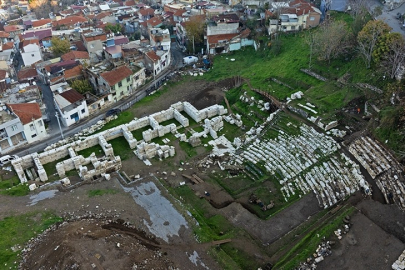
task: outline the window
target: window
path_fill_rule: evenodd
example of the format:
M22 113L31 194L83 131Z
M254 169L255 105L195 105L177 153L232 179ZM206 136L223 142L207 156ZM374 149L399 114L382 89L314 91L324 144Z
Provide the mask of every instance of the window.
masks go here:
M314 16L310 16L310 21L315 21L315 17Z
M34 131L34 125L32 124L30 124L30 130L33 131Z
M130 82L130 77L127 77L126 80L128 82Z
M41 120L39 120L38 123L41 128L43 125L43 121Z
M120 96L123 96L123 92L120 92Z
M135 80L138 80L139 78L139 76L137 76L136 75Z
M90 44L90 48L93 49L94 48L94 44Z
M291 26L291 30L295 30L295 26Z
M81 112L82 113L84 114L86 111L85 109L82 109Z
M13 132L14 131L17 130L17 125L13 125L11 128Z
M34 138L38 135L36 134L34 134L30 137Z
M122 82L119 82L118 85L118 87L122 87Z
M31 57L34 57L36 55L32 54L31 53Z

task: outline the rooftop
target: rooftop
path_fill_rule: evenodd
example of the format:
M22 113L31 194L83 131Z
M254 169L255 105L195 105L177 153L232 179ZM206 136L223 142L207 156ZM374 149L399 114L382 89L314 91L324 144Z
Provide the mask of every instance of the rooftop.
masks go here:
M129 76L133 74L131 70L126 66L125 65L114 69L113 70L101 73L100 76L111 86L115 85L116 84Z
M35 118L35 120L42 118L42 114L38 103L22 103L18 104L7 104L8 107L20 118L21 122L25 125L32 122Z

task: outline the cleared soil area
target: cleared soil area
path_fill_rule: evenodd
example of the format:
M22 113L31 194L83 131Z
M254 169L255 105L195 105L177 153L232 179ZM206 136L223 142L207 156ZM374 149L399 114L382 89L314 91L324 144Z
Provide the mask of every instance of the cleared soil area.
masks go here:
M155 159L151 160L153 166L147 166L134 156L123 161L123 171L128 175L139 175L140 179L127 186L122 185L121 176L114 174L110 181L96 182L66 192L55 191L33 203L35 196L46 190L58 190L55 184L24 197L9 197L0 195L0 219L12 215L35 211L53 210L59 215L65 217L66 222L54 228L29 244L30 251L24 253L21 269L168 269L172 268L187 269L219 269L223 268L208 254L213 247L212 243L197 243L193 230L199 226L183 204L182 200L173 198L162 184L176 189L184 181L205 206L205 218L221 215L238 230L231 242L221 246L229 252L244 253L243 257L255 262L255 266L263 266L272 261L273 255L281 248L290 248L293 240L305 236L293 230L299 225L308 222L322 210L313 194L308 194L282 211L266 220L260 219L246 207L250 193L246 191L236 198L232 196L221 187L209 179L213 172L220 169L215 165L204 173L196 167L197 162L203 158L206 150L202 145L196 149L197 154L191 159L177 141L173 139L172 144L176 149L176 156L162 161ZM404 249L405 215L393 205L384 205L370 199L364 200L359 192L347 201L359 210L350 221L353 225L351 231L334 246L332 255L319 265L318 269L388 269ZM137 118L162 110L179 101L188 101L199 109L223 102L224 90L233 86L233 79L220 82L206 82L188 78L183 82L177 84L169 90L162 92L158 98L144 106L131 108ZM196 186L181 176L181 174L191 175L196 172L205 182ZM99 196L89 196L94 190L109 191ZM284 243L276 241L285 237L291 237L291 241ZM211 196L204 196L207 191ZM271 185L264 188L272 189Z

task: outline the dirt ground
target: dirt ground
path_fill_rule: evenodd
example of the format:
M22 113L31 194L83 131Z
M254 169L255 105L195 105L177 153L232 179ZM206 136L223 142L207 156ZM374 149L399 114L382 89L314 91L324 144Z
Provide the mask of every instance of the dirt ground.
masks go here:
M192 230L195 220L190 217L179 202L173 199L154 177L162 178L170 186L175 187L184 181L200 196L206 191L211 194L209 198L202 196L211 202L210 215L221 214L235 226L248 232L249 236L241 236L232 240L232 245L238 247L262 265L270 262L272 244L321 210L314 195L308 195L268 220L261 220L245 208L239 199L235 201L229 194L222 189L207 182L200 185L193 185L184 179L181 174L191 174L197 171L195 164L201 156L190 160L178 144L175 140L176 156L163 161L151 160L153 166L147 166L135 157L123 161L123 170L128 175L140 175L140 179L128 187L123 187L117 174L111 180L82 186L67 192L57 191L55 184L24 197L9 197L0 195L0 220L6 216L34 211L53 210L70 221L55 228L32 243L31 251L24 254L24 260L20 268L25 269L171 269L221 269L207 252L211 245L197 243ZM362 200L361 196L357 196L356 202L351 202L361 211L352 218L353 228L347 236L335 246L333 254L320 264L318 269L388 269L405 247L405 215L393 205L386 205L370 200ZM165 92L151 104L132 109L137 118L162 110L179 101L188 101L199 109L222 102L225 89L229 89L234 84L232 80L217 82L196 81L188 78L185 84L180 84ZM152 210L161 208L163 212L172 210L165 208L171 205L186 219L174 230L162 235L167 230L171 229L180 218L173 220ZM116 193L99 196L89 197L88 192L96 189L114 189ZM47 198L41 197L36 203L36 195L47 189L54 192ZM139 202L141 196L146 196L147 200ZM207 179L206 175L199 173L200 178ZM160 196L157 201L153 196Z

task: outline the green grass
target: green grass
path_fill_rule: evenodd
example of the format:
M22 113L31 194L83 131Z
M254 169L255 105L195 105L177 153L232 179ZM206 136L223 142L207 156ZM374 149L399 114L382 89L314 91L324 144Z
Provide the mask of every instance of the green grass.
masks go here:
M116 194L118 191L114 189L95 189L93 190L89 190L87 193L89 197L101 196L107 194Z
M121 156L121 160L126 160L134 156L133 152L132 152L126 139L122 136L119 137L114 139L109 141L109 142L114 150L114 154L117 155Z
M193 148L188 142L179 142L179 144L182 149L187 155L190 159L191 158L197 155L197 151L194 146Z
M19 256L20 251L12 252L11 247L18 245L22 246L30 239L43 231L53 224L62 221L62 219L50 212L34 212L27 214L7 217L0 221L0 229L1 233L0 242L0 265L2 265L2 269L17 269L18 264L14 264L15 261L19 261L18 254Z
M57 180L60 178L56 175L56 177L58 179L53 179L55 178L54 174L58 174L57 173L56 166L56 164L70 158L71 157L67 156L58 160L54 161L44 164L43 163L43 168L44 168L48 176L48 180L51 181Z
M77 152L78 155L82 155L85 158L89 157L92 153L95 153L96 156L99 157L104 155L104 151L103 151L101 146L98 144L89 148L87 148Z
M139 141L143 140L143 136L142 135L143 131L145 131L149 129L151 129L153 128L149 125L148 125L144 127L133 131L132 132L134 138Z
M321 228L317 228L311 231L296 244L287 254L274 265L274 269L294 269L299 263L304 261L315 252L316 249L323 237L328 238L337 229L343 225L343 218L347 215L351 215L355 210L354 206L349 208L345 209L331 221L323 225Z
M2 190L10 188L15 186L19 184L20 183L19 179L17 175L16 175L11 178L6 180L1 180L0 183L0 190Z
M134 119L133 111L127 110L122 112L118 115L118 118L107 123L99 130L95 133L98 133L120 125L128 123Z
M2 190L1 189L0 194L11 196L24 196L29 194L29 188L27 184L25 183L23 184L19 184L12 187L8 189Z

